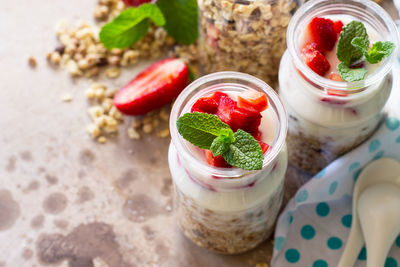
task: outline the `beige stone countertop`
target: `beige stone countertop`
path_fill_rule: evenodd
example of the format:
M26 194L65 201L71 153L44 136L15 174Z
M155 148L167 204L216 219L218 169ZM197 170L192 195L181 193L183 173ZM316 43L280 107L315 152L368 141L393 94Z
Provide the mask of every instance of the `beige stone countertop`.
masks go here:
M86 112L88 104L83 92L89 85L88 79L71 79L65 70L53 68L46 63L45 54L58 44L53 29L56 22L62 18L72 21L80 18L91 22L96 0L42 0L38 1L16 0L0 0L0 210L0 267L40 266L44 265L82 267L118 266L253 266L257 263L270 261L272 244L270 240L251 251L241 255L233 256L217 255L197 247L184 237L175 224L172 207L171 179L167 162L168 138L163 139L154 135L148 135L139 141L131 141L126 134L128 122L121 126L119 135L103 145L92 141L85 129L90 120ZM286 200L309 177L289 167L287 175ZM114 88L119 88L130 80L144 65L131 69L125 69L120 77L114 80L103 79L105 83ZM37 59L38 65L35 69L30 68L27 62L30 55ZM63 103L60 98L65 93L73 94L73 102Z

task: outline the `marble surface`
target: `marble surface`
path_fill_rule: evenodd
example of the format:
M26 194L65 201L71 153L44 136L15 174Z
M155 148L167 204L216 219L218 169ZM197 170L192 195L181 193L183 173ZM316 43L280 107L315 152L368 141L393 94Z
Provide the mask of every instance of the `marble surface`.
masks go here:
M173 218L171 183L167 162L167 152L169 140L150 135L139 141L131 141L126 134L128 122L120 127L120 134L104 145L93 142L84 129L89 121L86 111L88 105L84 93L90 82L85 79L71 79L65 71L50 67L45 60L45 54L57 44L53 29L55 22L62 18L72 21L79 18L91 21L96 0L85 1L73 0L66 1L52 0L31 1L21 0L1 0L0 5L0 167L0 267L53 265L78 267L101 266L251 266L260 262L270 262L272 245L270 241L247 253L235 256L223 256L211 253L194 245L183 236L177 228ZM293 195L297 188L308 179L308 175L289 167L287 175L286 199ZM124 70L122 75L116 80L103 80L111 87L119 88L127 82L148 62L139 67ZM31 69L27 63L28 56L34 56L38 62L37 69ZM64 103L60 99L64 93L71 93L74 97L72 102Z

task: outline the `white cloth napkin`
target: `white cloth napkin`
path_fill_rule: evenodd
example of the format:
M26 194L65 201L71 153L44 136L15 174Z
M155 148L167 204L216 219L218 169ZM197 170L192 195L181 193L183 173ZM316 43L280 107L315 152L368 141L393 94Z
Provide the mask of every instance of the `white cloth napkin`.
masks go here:
M359 147L333 162L298 190L294 198L289 202L284 211L280 216L276 227L273 258L271 262L273 267L299 266L304 267L336 267L340 258L349 234L352 217L352 196L354 183L363 167L370 162L381 157L391 157L400 160L400 69L398 64L395 69L394 87L385 110L387 115L379 129L373 136ZM400 267L400 235L396 240L386 261L385 267ZM360 252L356 266L365 266L366 260L365 246Z

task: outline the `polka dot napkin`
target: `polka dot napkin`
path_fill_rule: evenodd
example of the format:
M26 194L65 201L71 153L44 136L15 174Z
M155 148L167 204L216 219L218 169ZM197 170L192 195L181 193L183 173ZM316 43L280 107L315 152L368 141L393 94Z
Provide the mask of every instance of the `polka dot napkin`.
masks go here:
M289 202L284 211L280 216L276 227L273 258L271 264L274 267L298 266L303 267L336 267L340 258L349 234L352 221L352 196L354 184L363 167L368 163L382 157L390 157L400 159L400 70L397 66L393 90L386 108L386 117L379 129L370 139L354 150L333 162L314 177L299 190L293 199ZM392 247L384 267L400 267L400 235ZM366 266L367 254L365 246L359 253L355 267Z

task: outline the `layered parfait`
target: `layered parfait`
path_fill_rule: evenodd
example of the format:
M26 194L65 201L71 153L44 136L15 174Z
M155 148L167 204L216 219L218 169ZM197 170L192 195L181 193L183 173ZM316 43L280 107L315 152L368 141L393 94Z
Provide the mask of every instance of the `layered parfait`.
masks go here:
M390 94L392 86L392 75L391 71L395 46L398 41L395 25L386 12L372 1L351 1L344 3L337 1L310 1L298 11L289 25L288 34L288 49L281 60L279 79L281 96L287 110L289 119L288 143L289 161L295 165L311 173L316 173L336 158L357 146L365 140L373 133L382 117L382 110Z
M178 224L186 236L198 245L219 253L228 254L240 253L255 247L270 235L282 201L284 175L287 167L287 155L285 143L287 121L283 106L275 92L263 82L249 75L233 72L223 72L205 76L193 83L184 90L175 103L172 111L170 124L172 139L169 151L169 163L175 190L175 208Z

